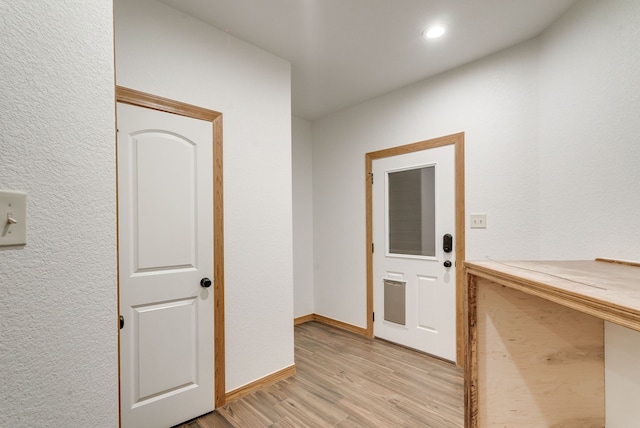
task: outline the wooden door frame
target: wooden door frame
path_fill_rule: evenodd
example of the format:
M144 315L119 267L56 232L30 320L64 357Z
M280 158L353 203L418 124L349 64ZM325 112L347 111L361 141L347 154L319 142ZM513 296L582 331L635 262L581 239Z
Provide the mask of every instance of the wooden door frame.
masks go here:
M465 194L464 185L464 132L441 137L367 153L365 157L366 183L366 255L367 277L366 291L367 335L373 338L373 258L372 181L372 165L374 160L436 148L449 145L454 145L455 151L455 195L456 211L455 216L456 294L456 355L457 365L463 367L465 352L464 335L464 281L463 262L465 258L465 211L464 198Z
M225 382L225 328L224 305L224 265L223 178L223 146L222 113L196 106L176 101L120 86L116 86L115 90L116 102L124 103L188 117L211 122L213 129L213 231L214 235L213 250L214 279L213 292L214 318L214 380L214 408L218 408L225 404L226 387ZM118 313L120 313L119 303L120 285L118 271ZM120 354L120 345L118 336L118 361ZM119 252L119 241L117 247Z

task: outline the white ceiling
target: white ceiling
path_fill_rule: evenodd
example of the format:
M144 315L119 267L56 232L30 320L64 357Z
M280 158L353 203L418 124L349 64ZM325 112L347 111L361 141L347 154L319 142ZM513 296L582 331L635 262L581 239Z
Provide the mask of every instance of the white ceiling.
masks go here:
M538 35L577 0L161 0L162 2L291 62L292 66L292 107L294 115L310 120L318 119L332 112L421 80L513 45ZM420 36L425 27L436 22L444 23L449 31L440 39L427 41Z

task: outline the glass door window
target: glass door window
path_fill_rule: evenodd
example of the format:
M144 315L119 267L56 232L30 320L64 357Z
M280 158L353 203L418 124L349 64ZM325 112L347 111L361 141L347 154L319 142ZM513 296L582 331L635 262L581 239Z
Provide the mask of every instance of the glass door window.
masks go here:
M387 229L388 233L387 250L390 255L429 257L435 257L436 244L435 233L435 166L433 165L387 173Z

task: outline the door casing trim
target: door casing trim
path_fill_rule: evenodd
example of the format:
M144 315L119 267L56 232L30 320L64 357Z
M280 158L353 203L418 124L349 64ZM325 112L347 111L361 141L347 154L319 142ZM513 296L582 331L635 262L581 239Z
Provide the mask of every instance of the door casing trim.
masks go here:
M224 305L224 258L223 161L223 146L222 113L120 86L115 86L115 101L156 110L211 122L213 129L213 228L214 238L213 247L214 279L213 290L214 320L214 408L218 408L225 404L226 397L225 374L225 328ZM120 346L118 333L118 381L120 384ZM120 292L119 269L118 265L118 313L120 313ZM119 253L119 241L117 247Z
M465 211L464 164L464 132L441 137L367 153L365 154L366 192L366 291L367 336L374 337L373 324L373 239L372 210L372 165L374 160L389 157L431 149L442 146L455 145L455 201L456 205L455 224L456 284L456 357L457 365L463 367L465 354L463 309L464 305L464 289L463 262L465 258Z

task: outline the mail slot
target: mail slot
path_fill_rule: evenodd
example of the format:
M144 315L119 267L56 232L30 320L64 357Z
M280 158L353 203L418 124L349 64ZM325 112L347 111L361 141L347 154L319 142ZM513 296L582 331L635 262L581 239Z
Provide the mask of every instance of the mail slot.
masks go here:
M406 325L406 301L405 297L406 293L406 282L388 279L384 279L384 319L391 322L402 325Z

